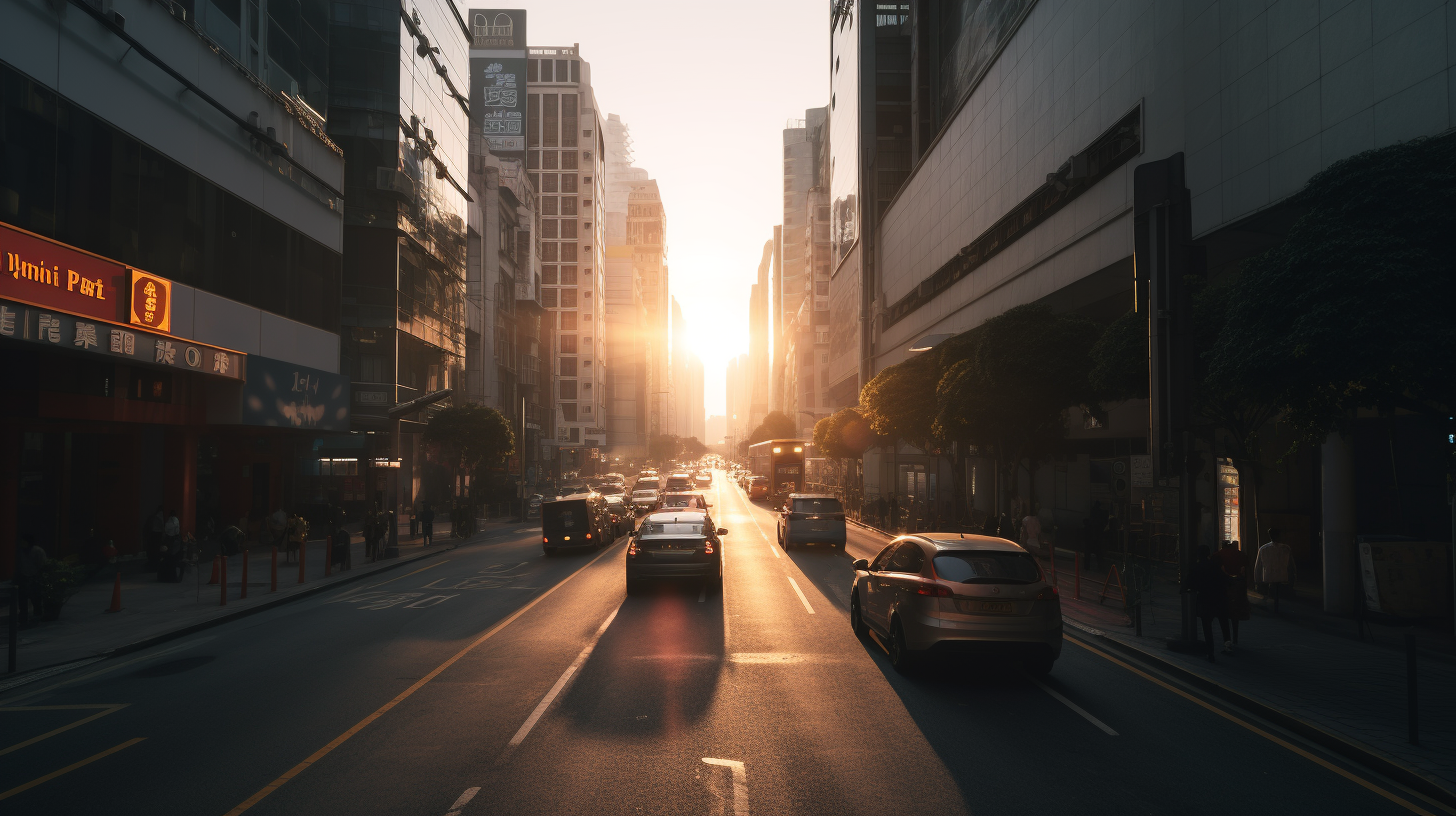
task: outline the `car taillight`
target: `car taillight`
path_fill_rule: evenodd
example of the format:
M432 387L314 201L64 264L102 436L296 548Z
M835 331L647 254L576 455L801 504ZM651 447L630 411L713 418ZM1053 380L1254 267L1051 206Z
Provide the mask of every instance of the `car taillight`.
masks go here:
M549 543L549 538L545 537L543 537L543 543Z
M711 541L705 541L704 549L704 553L710 555L714 553L713 545Z
M638 550L635 540L629 544L627 551L627 556L635 556L638 554Z
M1057 587L1053 586L1047 586L1040 591L1035 597L1036 600L1045 600L1058 598L1059 594Z
M934 597L950 597L954 594L951 589L940 584L929 582L921 582L916 585L916 594L923 596Z
M587 533L585 537L588 539L590 539L592 538L592 534L591 533Z

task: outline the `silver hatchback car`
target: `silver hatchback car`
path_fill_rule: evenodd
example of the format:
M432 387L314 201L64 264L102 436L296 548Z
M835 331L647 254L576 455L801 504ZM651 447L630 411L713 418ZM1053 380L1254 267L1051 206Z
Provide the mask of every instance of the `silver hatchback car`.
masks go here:
M1028 671L1039 676L1050 672L1062 646L1062 621L1058 589L1048 582L1035 558L1012 541L995 537L954 533L926 533L897 537L871 561L856 560L850 607L851 623L859 637L873 632L884 638L894 668L905 672L927 655L959 653L998 653L1020 658Z

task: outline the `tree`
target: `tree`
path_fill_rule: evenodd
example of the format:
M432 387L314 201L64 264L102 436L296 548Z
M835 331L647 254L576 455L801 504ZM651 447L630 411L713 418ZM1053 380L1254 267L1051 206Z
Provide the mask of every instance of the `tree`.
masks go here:
M866 450L876 442L875 435L868 422L857 408L848 407L818 421L815 426L813 440L816 451L826 457L834 459L860 459Z
M695 437L689 437L685 439L680 439L680 451L682 455L690 459L697 459L703 456L707 453L707 448L705 444L700 441Z
M880 436L903 440L924 450L930 449L935 436L932 426L935 418L935 401L929 397L934 393L940 378L937 354L923 353L882 370L862 388L860 396L860 411L874 432Z
M797 437L797 425L793 419L780 411L770 411L758 427L753 430L749 438L749 445L772 439Z
M950 366L937 384L932 433L938 438L958 443L957 481L964 477L964 445L971 444L991 449L1000 469L1015 468L1025 459L1035 463L1050 455L1065 434L1064 409L1093 402L1096 395L1089 378L1092 363L1089 351L1103 332L1094 322L1078 316L1053 313L1049 307L1031 304L1017 307L986 321L960 342L966 356ZM957 503L964 501L964 490L958 490Z
M677 436L664 434L652 437L649 442L647 451L649 459L662 463L677 457L681 447L680 442Z
M1136 398L1147 398L1149 393L1148 322L1146 312L1130 310L1106 327L1089 352L1092 368L1089 375L1090 383L1100 401L1120 401Z
M472 403L440 409L431 417L424 434L424 441L437 447L451 474L453 483L457 483L462 472L470 474L478 481L483 481L488 468L514 452L515 438L509 423L501 413L493 408Z
M1450 320L1449 306L1456 298L1456 257L1450 252L1450 236L1456 235L1456 138L1448 135L1389 146L1350 157L1317 174L1291 202L1307 209L1279 245L1247 262L1228 294L1227 319L1207 355L1211 388L1233 391L1278 409L1296 434L1296 444L1318 443L1360 408L1387 412L1399 408L1446 420L1456 405L1456 321Z

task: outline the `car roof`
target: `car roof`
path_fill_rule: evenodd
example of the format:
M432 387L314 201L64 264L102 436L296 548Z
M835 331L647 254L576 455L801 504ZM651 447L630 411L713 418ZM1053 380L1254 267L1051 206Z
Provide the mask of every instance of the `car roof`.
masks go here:
M837 497L831 494L807 493L791 493L788 498L801 499L833 499L837 500Z
M643 518L643 523L651 522L658 523L703 523L706 516L701 510L691 509L675 509L668 511L668 510L652 512Z
M941 550L984 551L1026 552L1021 546L1005 538L975 534L965 534L953 532L927 532L909 536L904 536L897 540L918 540Z

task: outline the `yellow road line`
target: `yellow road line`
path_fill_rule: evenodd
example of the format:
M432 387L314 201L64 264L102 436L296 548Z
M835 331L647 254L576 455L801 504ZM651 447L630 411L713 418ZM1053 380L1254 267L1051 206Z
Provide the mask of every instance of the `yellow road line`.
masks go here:
M1067 638L1066 640L1125 669L1134 673L1256 734L1401 806L1421 816L1435 816L1432 813L1359 776L1219 708L1187 692L1075 638Z
M86 710L100 708L104 710L46 733L10 746L0 750L1 756L39 742L51 737L119 710L130 704L102 704L95 705L34 706L30 707L22 706L0 708L0 712L26 711L63 710Z
M243 813L314 764L437 677L455 663L509 625L576 576L616 549L615 545L608 548L555 585L503 620L494 625L481 636L388 702L267 785L227 813L226 816L236 816Z
M134 738L68 766L11 789L0 794L0 800L3 800L37 786L110 755L142 741L146 738Z

